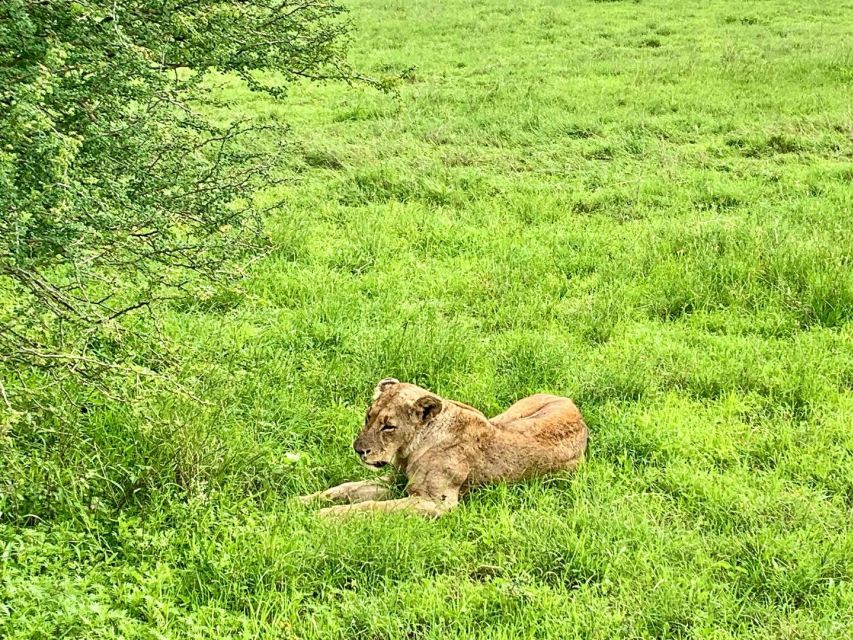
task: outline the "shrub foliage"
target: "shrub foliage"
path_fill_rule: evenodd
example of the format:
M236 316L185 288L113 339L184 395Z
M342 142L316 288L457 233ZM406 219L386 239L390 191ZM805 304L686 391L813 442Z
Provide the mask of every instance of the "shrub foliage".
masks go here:
M128 360L128 345L135 335L128 316L170 297L207 295L237 264L233 259L259 238L259 208L250 197L254 190L272 180L277 155L256 141L281 134L277 125L230 116L209 89L211 72L236 74L255 90L279 96L289 82L299 78L353 78L341 57L347 29L338 5L320 0L175 0L73 1L8 0L0 10L0 259L0 365L5 371L2 404L12 410L11 386L22 396L22 373L35 368L59 382L70 373L94 381Z

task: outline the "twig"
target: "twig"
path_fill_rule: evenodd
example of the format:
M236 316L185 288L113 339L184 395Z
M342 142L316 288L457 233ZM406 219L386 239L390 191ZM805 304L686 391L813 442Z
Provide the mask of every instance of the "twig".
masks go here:
M113 320L125 314L140 308L144 306L149 306L151 302L144 300L132 305L127 307L114 313L107 318L106 317L106 321Z

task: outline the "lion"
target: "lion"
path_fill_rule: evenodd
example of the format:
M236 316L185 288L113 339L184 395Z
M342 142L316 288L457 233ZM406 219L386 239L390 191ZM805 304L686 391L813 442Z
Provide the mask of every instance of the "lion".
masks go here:
M350 482L298 498L304 505L318 501L348 503L320 509L322 516L344 516L357 513L403 511L429 517L439 517L458 505L460 497L475 487L500 481L515 482L529 477L563 470L572 471L583 461L588 439L588 429L579 410L570 399L556 395L536 394L518 401L504 412L490 419L469 405L440 397L416 385L386 377L377 385L361 431L352 446L362 463L375 470L390 465L407 477L407 498L391 499L390 477L369 481Z

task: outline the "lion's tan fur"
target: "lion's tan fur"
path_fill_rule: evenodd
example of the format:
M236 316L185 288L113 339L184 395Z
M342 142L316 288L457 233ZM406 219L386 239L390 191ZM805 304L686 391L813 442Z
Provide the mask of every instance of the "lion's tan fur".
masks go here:
M386 378L377 387L362 430L353 446L366 465L377 467L391 464L408 477L407 498L386 501L389 491L385 482L352 482L301 498L306 502L315 500L344 501L351 503L320 510L323 515L344 515L357 512L404 510L428 516L440 515L456 505L460 496L475 486L501 481L514 482L530 476L575 469L583 459L589 434L580 412L569 398L539 393L518 401L506 411L490 419L469 405L441 398L420 387Z

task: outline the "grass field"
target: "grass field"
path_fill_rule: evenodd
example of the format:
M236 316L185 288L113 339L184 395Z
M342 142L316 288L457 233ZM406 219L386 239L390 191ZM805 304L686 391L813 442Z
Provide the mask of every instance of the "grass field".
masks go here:
M210 404L200 411L177 399L154 408L176 425L168 438L182 454L178 472L192 478L190 496L161 484L115 508L82 497L101 477L97 471L74 484L55 479L67 509L22 523L0 523L0 636L7 638L456 638L670 637L853 638L853 2L846 0L552 2L354 0L349 4L356 29L351 60L364 72L378 76L405 73L396 98L365 87L299 86L284 103L257 97L227 79L216 87L239 111L291 123L294 152L285 183L262 197L286 202L268 221L273 250L255 262L240 290L169 311L166 329L183 347L185 386ZM578 474L482 490L437 522L396 515L328 524L291 502L292 495L367 476L350 450L376 380L392 374L494 414L522 395L544 390L574 397L591 428L588 462ZM165 438L117 405L90 412L80 449L91 459L110 446L143 469Z

